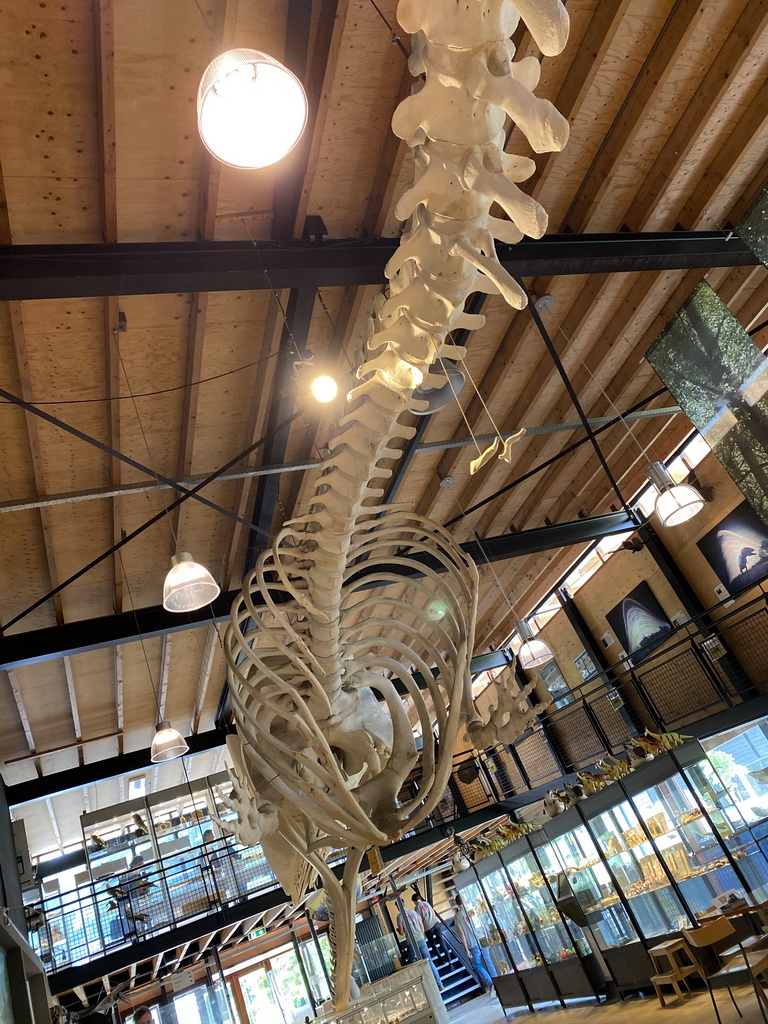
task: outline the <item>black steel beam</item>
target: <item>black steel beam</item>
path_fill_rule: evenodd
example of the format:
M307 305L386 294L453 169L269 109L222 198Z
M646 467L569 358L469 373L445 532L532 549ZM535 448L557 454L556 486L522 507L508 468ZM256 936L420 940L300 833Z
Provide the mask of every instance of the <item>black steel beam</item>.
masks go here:
M262 454L262 465L279 465L285 460L291 428L290 418L296 405L294 365L307 347L316 294L316 290L306 288L291 291L285 312L286 322L283 327L266 430L267 439ZM269 533L282 479L278 473L257 478L257 485L251 522L254 528L249 532L244 569L244 576L252 569L258 554L265 546L265 538Z
M220 595L210 606L184 616L166 612L161 605L142 608L120 614L85 620L0 637L0 671L76 654L172 633L216 622L228 621L233 602L240 591L229 591ZM460 546L478 565L509 559L589 541L636 528L623 511L465 543ZM379 584L365 584L365 577L378 570L363 564L353 578L363 586ZM442 564L425 554L415 559L426 567L442 572ZM394 568L390 571L398 572L405 578L419 578L421 571ZM287 600L280 590L271 595L276 602ZM254 599L257 606L264 602L259 594Z
M15 300L93 296L326 287L381 284L385 264L398 247L398 238L368 238L326 241L143 243L0 246L0 300ZM583 235L550 235L512 245L496 244L501 264L514 276L575 275L757 265L757 257L735 233L715 232L628 233Z
M88 763L63 771L54 773L6 787L9 805L14 806L92 785L102 781L120 777L126 774L144 772L151 763L151 748L144 748ZM190 755L219 748L226 743L226 737L232 730L224 728L218 728L186 737Z

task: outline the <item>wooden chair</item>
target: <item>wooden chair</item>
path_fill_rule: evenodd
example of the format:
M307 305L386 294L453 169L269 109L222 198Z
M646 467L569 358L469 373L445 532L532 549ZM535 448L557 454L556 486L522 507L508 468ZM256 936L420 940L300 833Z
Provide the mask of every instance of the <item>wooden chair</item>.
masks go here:
M653 985L661 1007L666 1007L663 987L668 986L673 989L678 999L682 1002L685 997L680 985L681 981L688 987L688 977L697 973L706 984L706 979L697 960L683 937L662 942L648 951L656 972L650 979ZM680 954L684 954L690 962L686 963L681 961Z
M732 945L736 930L726 917L718 917L706 922L696 929L682 929L682 934L691 948L698 962L710 996L718 1024L722 1024L713 989L712 982L716 980L724 980L732 1002L740 1017L743 1016L734 997L729 982L739 974L747 974L753 985L760 1010L764 1021L768 1024L766 1012L768 1001L759 979L764 978L768 981L768 950L746 951L741 943L737 942L739 952L722 963L719 951L728 940ZM710 950L714 955L717 966L716 970L707 969L701 957L701 951Z

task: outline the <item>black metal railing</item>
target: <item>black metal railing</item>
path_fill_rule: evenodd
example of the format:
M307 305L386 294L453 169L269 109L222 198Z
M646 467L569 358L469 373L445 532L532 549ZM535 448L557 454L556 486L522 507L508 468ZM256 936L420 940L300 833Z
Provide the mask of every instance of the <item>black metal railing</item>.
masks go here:
M122 946L176 927L180 924L249 898L258 893L277 888L278 884L260 848L242 848L229 836L138 867L86 883L66 893L47 893L39 903L27 907L30 942L50 972L95 958Z

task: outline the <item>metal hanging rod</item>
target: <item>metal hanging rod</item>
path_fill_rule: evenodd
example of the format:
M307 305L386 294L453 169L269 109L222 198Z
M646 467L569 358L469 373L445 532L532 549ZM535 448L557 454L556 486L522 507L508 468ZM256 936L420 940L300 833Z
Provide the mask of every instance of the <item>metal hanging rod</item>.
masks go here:
M108 498L172 489L171 485L153 480L148 482L126 484L105 488L68 492L32 499L19 499L0 503L0 514ZM318 466L321 460L310 460L303 462L265 466L217 476L217 482L228 481L310 470ZM557 424L550 424L526 428L527 437L582 429L582 424L578 420ZM471 438L461 438L426 443L417 447L416 454L474 445L475 441ZM670 406L658 409L640 410L621 416L626 421L671 416L680 412L679 406ZM198 474L177 482L178 487L191 487L205 479L208 474ZM588 421L591 426L601 426L616 419L615 415L592 418ZM482 444L491 442L496 435L481 435L475 440Z

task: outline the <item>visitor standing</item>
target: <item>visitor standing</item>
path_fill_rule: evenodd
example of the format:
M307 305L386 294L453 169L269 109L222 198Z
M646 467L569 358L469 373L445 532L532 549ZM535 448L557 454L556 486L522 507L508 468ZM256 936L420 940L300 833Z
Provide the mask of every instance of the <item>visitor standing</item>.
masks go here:
M458 893L454 897L457 910L454 917L454 921L469 958L472 964L472 968L479 977L484 992L493 991L492 974L495 970L486 952L481 946L471 920L464 907L461 897Z
M421 919L428 945L431 940L438 958L448 963L450 959L450 953L444 937L443 925L432 905L414 893L412 898L415 908Z
M403 907L398 914L396 927L398 934L404 937L409 947L411 957L415 960L420 959L428 960L438 987L442 991L444 987L438 972L429 952L421 918L416 910L401 905Z

